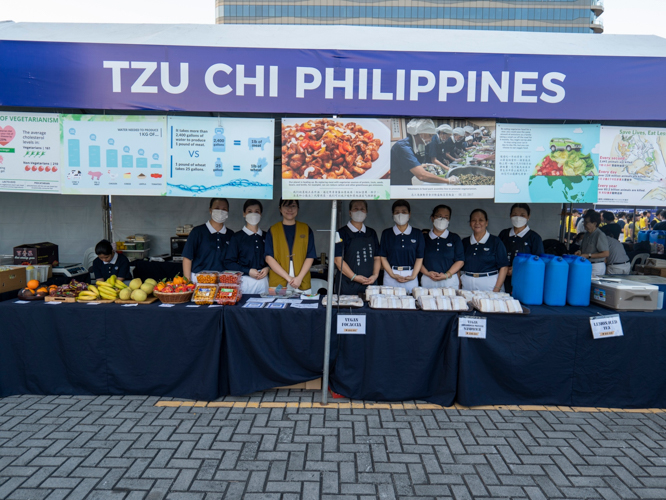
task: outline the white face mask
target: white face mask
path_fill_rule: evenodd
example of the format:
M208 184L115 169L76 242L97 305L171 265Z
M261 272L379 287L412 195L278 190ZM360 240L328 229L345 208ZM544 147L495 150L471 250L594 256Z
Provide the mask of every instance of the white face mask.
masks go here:
M352 221L360 223L364 222L367 216L367 213L360 210L356 211L351 212L351 217Z
M528 219L523 217L517 216L511 217L512 226L515 227L520 228L526 226L528 222Z
M250 225L257 226L261 220L261 214L257 213L248 213L245 218L246 222Z
M443 231L447 229L449 225L449 220L448 220L444 218L438 218L433 221L433 223L434 227L439 231Z
M399 226L405 225L408 223L410 216L409 214L395 214L393 217L394 222Z
M211 217L213 221L217 223L222 224L228 219L228 211L219 209L214 209L213 211L212 209Z

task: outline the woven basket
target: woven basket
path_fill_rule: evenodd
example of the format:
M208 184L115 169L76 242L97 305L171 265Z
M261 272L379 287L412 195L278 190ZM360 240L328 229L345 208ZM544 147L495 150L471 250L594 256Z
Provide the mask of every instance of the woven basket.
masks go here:
M154 290L153 295L157 297L162 303L169 304L177 304L182 303L189 302L194 292L193 290L188 292L174 293L162 293Z

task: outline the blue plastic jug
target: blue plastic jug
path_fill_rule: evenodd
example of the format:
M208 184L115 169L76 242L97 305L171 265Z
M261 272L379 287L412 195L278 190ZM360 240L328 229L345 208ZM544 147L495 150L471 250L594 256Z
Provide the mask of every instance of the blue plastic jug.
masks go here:
M521 270L523 275L522 288L520 301L527 305L541 305L543 302L544 287L545 269L545 262L538 256L531 256L521 265Z
M566 304L569 266L568 262L564 258L550 255L546 262L544 285L544 304L551 306L563 306Z
M592 275L592 265L590 261L582 257L573 255L565 255L564 258L568 263L569 267L567 289L567 303L572 306L589 306L590 300L591 281Z
M532 255L528 254L518 253L514 259L512 265L513 267L511 280L512 290L512 295L516 300L522 301L522 296L525 285L526 274L524 274L523 267L525 263Z
M649 240L651 247L651 252L657 254L664 255L664 246L666 242L666 231L658 231L654 230L649 232Z
M653 232L650 230L640 230L638 233L638 237L637 242L650 241L650 234Z

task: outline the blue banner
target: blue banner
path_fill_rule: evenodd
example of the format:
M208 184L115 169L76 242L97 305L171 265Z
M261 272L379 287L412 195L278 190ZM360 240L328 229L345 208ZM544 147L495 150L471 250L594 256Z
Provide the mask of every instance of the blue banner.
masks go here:
M662 58L565 56L428 52L353 51L172 46L0 41L0 105L21 107L137 110L166 110L211 112L394 116L496 117L522 119L644 120L663 120L666 96L662 89L666 68Z

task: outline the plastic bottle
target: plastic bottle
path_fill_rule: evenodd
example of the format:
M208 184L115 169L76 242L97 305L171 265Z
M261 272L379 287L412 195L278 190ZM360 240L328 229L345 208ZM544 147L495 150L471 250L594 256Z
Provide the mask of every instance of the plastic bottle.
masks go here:
M223 166L222 162L220 158L216 158L215 165L213 170L216 177L219 177L223 175Z
M651 248L651 253L662 255L664 254L664 247L666 240L666 231L656 231L654 230L649 232L649 240Z
M590 300L591 281L592 275L592 265L590 261L582 257L573 255L565 255L563 258L568 262L569 266L567 290L567 303L572 306L589 306Z
M522 295L526 278L522 268L524 264L532 255L529 254L518 253L513 261L512 267L513 267L511 280L512 290L512 295L516 300L522 301Z
M532 255L521 265L522 288L520 301L526 305L541 305L543 302L544 287L545 267L544 261L539 256Z
M650 241L650 235L652 231L650 230L639 230L637 238L637 242Z
M224 128L220 127L215 129L215 133L213 137L213 151L218 152L225 152L226 148L226 139L224 133Z
M551 306L563 306L566 304L569 266L568 262L564 258L550 255L546 262L544 285L544 304Z

